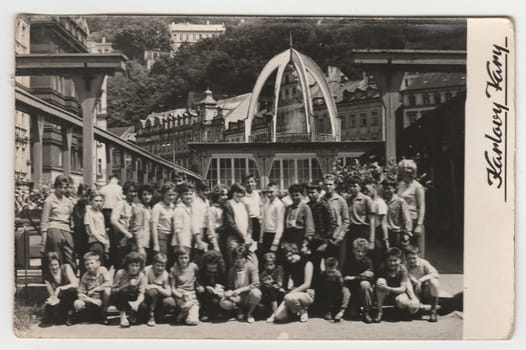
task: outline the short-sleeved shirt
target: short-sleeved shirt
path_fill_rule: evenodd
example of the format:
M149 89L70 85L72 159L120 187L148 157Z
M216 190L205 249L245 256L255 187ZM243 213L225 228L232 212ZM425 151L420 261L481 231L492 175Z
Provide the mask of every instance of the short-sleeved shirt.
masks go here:
M193 235L192 228L192 208L186 205L182 201L176 205L173 218L174 232L172 239L171 246L182 246L190 248L192 247L192 239Z
M118 202L112 212L111 217L111 221L113 222L117 221L124 227L128 230L132 229L131 225L131 221L133 210L134 203L130 203L125 200L121 200L123 201Z
M171 203L166 205L163 201L159 201L161 202L156 203L152 209L152 224L156 226L158 232L166 234L171 234L173 229L172 224L173 217L174 213L174 205Z
M184 291L190 292L195 291L195 287L197 279L198 273L198 266L194 263L190 262L186 269L182 270L177 263L172 267L171 271L171 275L174 280L175 287Z
M387 202L388 208L387 220L387 224L388 230L395 232L412 232L412 222L407 204L404 199L400 198L397 194L393 194L392 198Z
M369 225L369 215L374 214L375 212L373 203L370 197L360 192L356 196L349 199L349 215L350 223L356 225Z
M105 226L104 216L101 211L93 209L91 206L86 206L86 212L84 218L84 224L89 226L91 232L108 239ZM94 234L89 235L88 243L93 243L99 241Z
M260 218L261 216L261 210L262 202L261 197L258 191L254 190L250 193L246 192L244 197L242 198L242 202L248 207L248 211L250 218Z
M397 288L401 286L402 281L407 280L408 278L408 272L405 266L404 265L400 265L398 269L395 271L391 271L386 268L383 268L379 273L379 277L383 277L386 281L388 286L390 287Z
M397 195L406 201L411 217L411 219L416 220L418 217L418 211L417 192L424 193L424 188L418 181L414 180L411 183L407 184L404 181L399 184Z
M433 277L438 278L439 276L438 271L426 260L422 258L419 258L419 262L418 262L417 266L412 268L408 266L406 266L408 271L409 276L417 280L424 276L429 275L433 275Z
M134 287L130 286L127 288L132 288L136 289L139 294L145 293L146 281L144 277L144 273L140 271L137 275L130 275L126 269L121 269L116 272L114 279L113 285L114 289L120 287L133 280L134 280Z
M103 209L113 209L118 203L124 199L122 191L122 187L116 183L110 183L100 189L100 193L102 194L104 200L103 205Z
M388 209L386 203L381 197L377 196L373 199L372 199L375 221L375 226L380 226L382 221L382 217L386 217Z
M165 288L169 287L169 274L166 270L161 273L160 275L156 275L152 266L147 266L144 270L145 279L147 285L150 284L156 285Z
M111 280L110 275L108 271L104 266L100 266L95 274L92 274L88 272L85 272L82 277L79 284L79 293L84 294L88 293L89 291L99 287L111 287Z
M210 207L208 199L204 199L201 197L196 195L192 202L192 218L193 232L196 233L202 234L203 230L207 228L209 220L208 216L209 216Z

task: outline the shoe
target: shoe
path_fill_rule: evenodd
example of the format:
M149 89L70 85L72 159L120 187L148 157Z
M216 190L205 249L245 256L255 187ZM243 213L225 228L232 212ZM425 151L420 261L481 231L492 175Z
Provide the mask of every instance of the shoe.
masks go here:
M324 317L325 320L329 320L329 321L333 319L331 312L327 312Z
M209 321L209 317L207 315L203 315L200 319L200 321L204 322L208 322Z
M274 315L272 315L268 318L267 318L266 322L269 323L273 323L275 322L275 318Z
M73 325L73 322L70 316L68 316L65 321L65 325L68 326L68 327Z
M121 319L120 323L120 327L125 328L130 327L130 323L127 317L125 317Z
M240 321L244 320L245 316L243 313L239 313L237 317L237 320Z
M382 320L383 314L382 312L378 312L378 313L374 319L373 318L374 323L380 323Z
M247 317L247 322L250 323L254 323L255 321L254 317L250 316Z
M198 322L196 321L191 321L187 319L186 322L185 320L186 325L191 326L197 326L198 324Z
M300 311L300 322L305 323L303 322L307 322L309 318L307 309L302 309L304 310Z
M152 327L154 327L156 324L154 317L150 317L148 321L147 322L147 326Z
M366 324L370 324L374 322L375 322L371 317L369 313L367 311L364 315L364 321Z
M344 310L340 310L334 317L334 321L336 322L340 322L342 319L344 315Z
M434 309L432 309L430 315L429 322L432 322L433 323L438 321L437 315L437 311Z

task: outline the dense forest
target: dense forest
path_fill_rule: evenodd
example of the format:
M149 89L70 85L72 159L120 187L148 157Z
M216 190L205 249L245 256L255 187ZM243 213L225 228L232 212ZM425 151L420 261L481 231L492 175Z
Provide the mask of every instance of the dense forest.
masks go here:
M202 91L208 87L218 96L230 96L250 92L261 69L271 57L289 47L291 35L294 48L311 57L325 70L328 65L337 65L351 78L361 77L361 72L352 67L350 58L352 49L466 49L466 21L461 19L355 18L307 18L293 17L289 18L227 17L150 17L144 16L122 17L88 17L92 37L99 40L103 36L113 43L114 49L122 51L129 59L127 73L110 78L108 86L108 110L110 126L130 125L154 111L159 111L186 106L188 91ZM154 64L150 72L146 71L142 64L144 50L150 49L169 50L169 40L168 23L177 22L205 23L208 19L212 23L224 23L227 29L224 35L205 39L193 45L182 46L174 57L164 57Z

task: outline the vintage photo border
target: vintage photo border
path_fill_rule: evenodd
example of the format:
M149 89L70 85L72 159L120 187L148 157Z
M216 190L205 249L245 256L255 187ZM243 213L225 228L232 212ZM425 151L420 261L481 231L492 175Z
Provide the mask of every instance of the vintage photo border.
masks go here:
M480 339L482 335L491 339L506 337L510 332L509 324L515 305L523 304L514 302L514 283L509 283L517 275L517 281L521 281L519 274L515 274L513 252L521 250L519 244L515 249L513 244L515 220L513 216L514 210L519 214L520 205L514 208L515 200L514 175L518 174L516 181L520 182L520 175L524 173L524 167L517 154L517 170L514 169L514 130L513 107L508 115L511 121L509 126L512 131L508 135L508 170L508 204L502 208L502 212L489 212L492 208L483 201L478 201L477 212L472 212L470 206L466 205L465 230L465 282L464 338L469 339ZM484 150L488 145L484 141L484 133L488 128L487 124L481 125L482 121L488 121L491 115L486 103L479 103L482 98L479 90L475 90L470 86L485 86L487 77L485 64L488 53L488 47L481 48L480 55L475 56L475 47L471 48L471 25L479 25L470 20L468 27L468 82L466 144L466 203L473 201L473 193L479 198L484 194L481 188L488 192L487 202L500 203L502 196L501 191L493 191L493 187L487 185L487 172L479 165L485 163ZM51 8L28 0L13 12L7 11L3 14L7 37L14 38L14 14L20 12L53 12L92 13L96 7L98 12L124 12L122 8L116 9L116 4L110 4L106 1L94 1L87 5L77 7L73 10L64 1L58 2ZM351 5L338 4L338 15L404 15L433 14L432 5L424 5L425 9L403 1L395 7L391 2L382 1L368 8L362 4L358 11ZM466 16L470 14L490 15L505 14L513 15L515 20L524 19L518 2L510 1L508 8L498 8L498 3L488 10L478 9L479 13L473 13L472 3L461 1L443 1L438 7L439 14L458 15ZM203 7L204 1L196 1L193 10L188 7L174 8L164 4L159 6L165 14L173 13L234 14L247 12L239 12L243 6L232 4L228 8L208 3ZM14 337L12 330L12 291L3 287L1 300L8 317L4 317L3 335L19 346L35 345L36 340L21 340ZM12 128L7 127L2 130L2 139L7 140L8 147L2 147L2 159L8 166L8 171L2 172L2 193L12 193ZM287 14L298 13L293 3L288 5L278 11L267 4L261 7L255 6L250 10L262 14ZM6 84L4 79L2 94L4 110L6 115L13 109L12 84ZM328 10L328 4L336 2L325 1L320 10L320 4L313 6L303 6L300 13L305 15L314 14L337 14ZM14 282L11 270L12 258L12 244L6 244L2 255L7 275L11 277L10 286ZM508 288L491 288L480 276L487 273L492 270L491 276ZM152 7L150 3L134 1L133 6L135 13L150 12ZM12 57L3 57L3 72L10 72L5 77L13 72ZM12 226L12 210L0 213L0 222L7 222ZM500 307L481 308L496 299L501 299ZM147 341L137 341L122 348L143 347ZM12 52L12 39L5 41L4 52ZM521 243L519 231L522 227L518 217L516 242ZM521 62L518 56L513 53L509 62ZM517 137L517 149L522 145L521 132ZM46 341L39 344L48 346L61 341ZM69 348L75 342L69 341L62 346ZM503 36L498 35L494 41L499 43ZM515 338L521 333L518 327L515 331ZM519 38L519 32L514 38L512 29L511 40ZM7 126L12 125L12 120L8 118ZM517 326L523 326L518 317ZM474 63L478 65L477 70L473 71ZM428 346L441 346L439 342ZM484 41L490 38L485 32ZM518 261L525 260L517 254ZM522 131L519 123L516 131ZM97 341L89 341L90 347ZM203 341L200 345L205 345L210 341ZM494 254L502 250L505 254ZM484 260L488 255L493 258ZM487 223L480 218L488 219ZM473 75L476 71L481 75ZM473 118L475 113L479 118ZM513 97L513 88L510 93Z

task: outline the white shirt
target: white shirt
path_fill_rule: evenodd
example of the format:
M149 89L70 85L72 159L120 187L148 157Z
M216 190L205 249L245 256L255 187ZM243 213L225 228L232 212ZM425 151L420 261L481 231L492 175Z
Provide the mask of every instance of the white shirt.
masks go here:
M231 204L234 210L234 216L235 222L240 231L243 235L244 238L246 238L248 234L248 222L249 218L248 213L245 206L246 205L241 202L237 202L233 200L231 200Z
M373 203L375 220L375 226L380 226L382 222L381 218L386 216L387 214L387 205L381 197L377 196L373 199L372 198Z
M255 190L254 190L250 193L246 192L244 197L242 198L242 202L244 203L248 206L250 219L251 218L260 218L261 216L261 209L262 201L259 192Z
M285 210L285 206L281 200L276 197L270 202L265 203L262 210L262 232L267 232L276 233L276 237L281 237L283 230L283 226Z
M172 238L171 246L182 246L190 248L192 247L192 212L191 207L186 206L184 203L180 202L175 207L173 218L174 226L174 233Z
M104 200L103 205L103 209L113 209L116 205L118 203L124 199L122 191L122 187L116 183L112 182L101 188L100 192L102 195Z
M192 224L194 233L202 235L203 229L206 229L208 227L209 219L209 210L210 208L208 199L203 199L199 196L195 196L192 202Z

